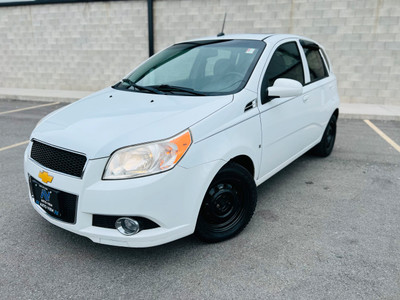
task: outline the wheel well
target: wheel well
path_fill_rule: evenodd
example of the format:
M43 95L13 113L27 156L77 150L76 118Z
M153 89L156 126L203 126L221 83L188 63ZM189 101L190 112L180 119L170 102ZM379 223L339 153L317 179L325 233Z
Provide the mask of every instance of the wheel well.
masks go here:
M255 173L254 166L254 165L250 157L249 157L245 155L239 155L241 156L237 156L231 159L230 162L234 162L239 164L249 171L249 172L254 178L254 171Z
M333 115L337 116L336 117L336 119L338 119L339 113L339 109L338 108L334 111Z

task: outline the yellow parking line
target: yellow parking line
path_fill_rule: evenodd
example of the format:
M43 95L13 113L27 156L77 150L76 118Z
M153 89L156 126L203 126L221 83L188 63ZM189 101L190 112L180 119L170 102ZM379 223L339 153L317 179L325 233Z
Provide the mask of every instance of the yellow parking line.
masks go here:
M399 152L400 152L400 146L396 143L383 132L376 126L370 121L368 120L364 120L365 123L369 126L379 135L387 142L396 150Z
M16 112L28 110L34 109L42 107L50 106L55 105L61 103L59 102L56 102L52 103L45 104L29 107L17 109L9 111L1 112L0 111L0 115L2 115Z
M0 152L6 150L16 147L26 144L30 143L29 142L29 140L26 141L18 143L8 146L1 148L0 147Z

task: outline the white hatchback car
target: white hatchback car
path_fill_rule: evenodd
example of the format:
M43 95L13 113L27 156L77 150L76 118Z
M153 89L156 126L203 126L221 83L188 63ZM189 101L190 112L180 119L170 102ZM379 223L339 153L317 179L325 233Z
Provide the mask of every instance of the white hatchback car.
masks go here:
M310 149L319 156L327 156L331 153L335 140L339 101L336 78L331 69L328 58L322 47L312 40L299 36L276 34L258 34L254 35L229 35L198 39L176 44L151 57L120 82L52 113L41 120L33 132L24 159L26 181L29 185L31 202L36 211L51 223L102 244L132 247L145 247L163 244L194 233L201 239L208 242L217 242L233 237L245 227L253 215L257 199L256 187Z

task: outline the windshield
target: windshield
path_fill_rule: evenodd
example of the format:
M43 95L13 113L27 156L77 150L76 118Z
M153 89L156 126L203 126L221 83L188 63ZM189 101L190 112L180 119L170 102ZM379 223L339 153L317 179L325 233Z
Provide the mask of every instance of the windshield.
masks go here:
M201 41L182 43L174 45L155 55L129 75L124 81L113 87L120 89L133 90L139 92L149 92L150 89L155 89L160 92L164 93L180 95L220 95L236 93L244 87L248 80L265 46L265 42L252 40L213 40L209 41Z

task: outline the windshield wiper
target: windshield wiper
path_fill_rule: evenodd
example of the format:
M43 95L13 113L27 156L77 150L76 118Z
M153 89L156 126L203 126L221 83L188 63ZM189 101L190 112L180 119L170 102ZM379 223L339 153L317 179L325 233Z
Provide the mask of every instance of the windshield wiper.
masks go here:
M181 86L176 86L165 84L160 84L162 85L151 86L155 89L165 92L185 92L193 95L204 96L205 96L205 94L200 92L198 92L190 88L180 87Z
M150 87L138 85L129 79L128 78L124 78L123 80L122 78L122 82L129 84L129 87L133 87L138 90L143 90L158 94L164 94L157 89Z

